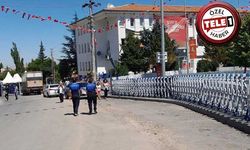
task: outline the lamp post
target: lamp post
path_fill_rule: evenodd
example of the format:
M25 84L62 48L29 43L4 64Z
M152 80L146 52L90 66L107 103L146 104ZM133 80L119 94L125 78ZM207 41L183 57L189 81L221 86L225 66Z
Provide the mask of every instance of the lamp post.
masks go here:
M190 60L189 51L189 42L188 27L188 23L187 18L188 20L186 10L186 0L185 1L184 7L185 17L186 23L185 27L186 33L186 44L187 58L187 74L189 74L189 58Z
M164 78L165 74L165 37L164 22L164 5L163 0L161 0L161 6L160 4L161 8L161 65L162 75Z
M86 8L84 7L89 7L89 12L90 24L91 36L90 34L91 38L91 46L92 44L91 48L92 50L91 49L92 65L92 71L94 80L97 80L97 65L96 54L95 39L94 21L93 16L93 6L97 7L100 6L100 3L97 3L91 0L89 0L89 3L86 3L81 7Z

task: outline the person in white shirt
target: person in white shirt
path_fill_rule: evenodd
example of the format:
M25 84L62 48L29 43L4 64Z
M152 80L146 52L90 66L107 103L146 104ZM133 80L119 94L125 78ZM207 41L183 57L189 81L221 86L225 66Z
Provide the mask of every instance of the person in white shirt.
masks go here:
M97 82L96 87L96 91L98 99L99 100L101 100L101 86L100 82Z
M60 89L58 89L59 91L59 98L61 103L63 103L64 99L64 87L62 82L61 82L58 88Z

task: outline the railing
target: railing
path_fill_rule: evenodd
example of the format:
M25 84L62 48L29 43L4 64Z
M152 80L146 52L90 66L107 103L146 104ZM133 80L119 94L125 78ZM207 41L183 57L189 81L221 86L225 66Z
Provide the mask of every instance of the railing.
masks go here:
M213 109L224 112L228 114L243 118L246 120L250 120L250 95L249 90L250 86L250 77L248 74L240 73L200 73L198 74L183 75L179 75L164 77L142 78L133 78L113 80L112 85L112 94L122 96L146 97L165 98L169 98L183 101L187 101Z

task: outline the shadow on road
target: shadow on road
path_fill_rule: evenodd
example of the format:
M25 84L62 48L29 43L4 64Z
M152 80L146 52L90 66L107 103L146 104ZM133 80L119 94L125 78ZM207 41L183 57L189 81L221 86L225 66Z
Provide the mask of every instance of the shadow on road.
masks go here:
M67 114L63 114L66 116L74 115L74 113L65 113Z

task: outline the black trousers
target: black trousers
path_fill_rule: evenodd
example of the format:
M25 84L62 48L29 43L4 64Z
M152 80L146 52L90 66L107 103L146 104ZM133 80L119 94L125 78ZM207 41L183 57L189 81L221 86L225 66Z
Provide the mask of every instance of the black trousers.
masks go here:
M62 93L59 94L60 102L62 103L64 100L64 94Z
M18 98L18 94L19 93L15 92L15 97L17 101Z
M97 101L96 92L88 92L87 95L88 105L89 109L89 113L92 113L92 102L94 106L94 110L96 113L97 109Z
M108 92L109 90L108 89L104 89L104 97L106 98L108 96Z
M5 97L8 102L9 96L8 91L7 93L6 91L5 96Z
M78 114L78 110L80 101L80 97L72 97L73 106L73 110L74 114Z

